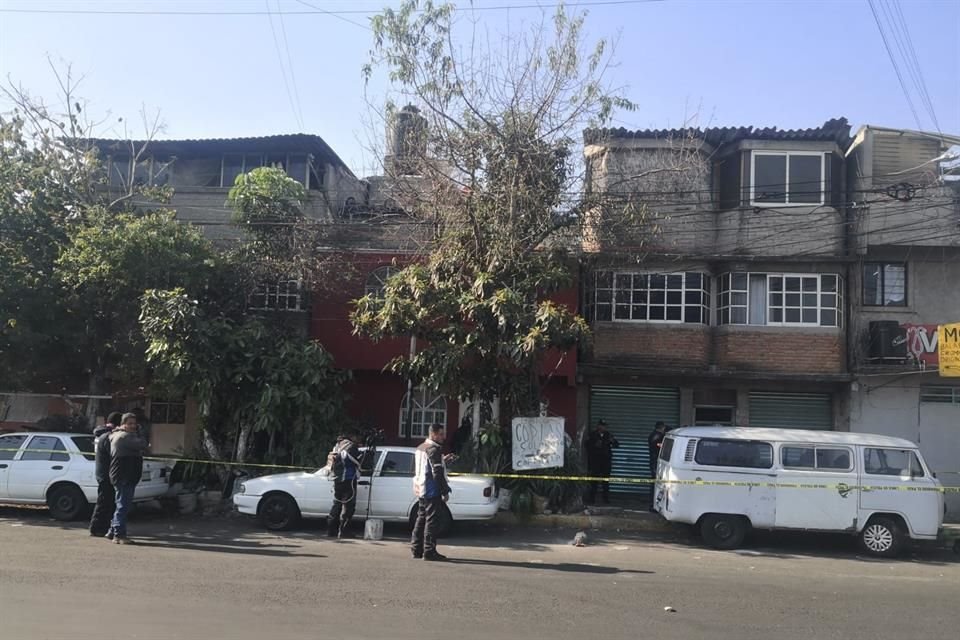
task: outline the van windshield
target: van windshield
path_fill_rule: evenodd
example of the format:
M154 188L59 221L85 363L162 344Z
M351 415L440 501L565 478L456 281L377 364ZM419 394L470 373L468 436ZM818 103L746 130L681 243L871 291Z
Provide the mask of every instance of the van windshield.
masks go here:
M672 451L674 444L674 439L668 437L663 440L660 450L659 454L659 458L665 461L669 461L671 459Z

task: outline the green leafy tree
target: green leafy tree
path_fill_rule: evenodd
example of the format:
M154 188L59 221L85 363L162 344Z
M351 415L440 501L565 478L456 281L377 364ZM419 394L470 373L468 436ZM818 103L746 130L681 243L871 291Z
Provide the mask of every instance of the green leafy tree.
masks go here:
M148 379L144 366L144 342L139 323L141 298L146 290L182 288L195 297L218 293L209 289L215 270L215 253L210 244L194 226L178 224L173 213L167 212L138 215L96 210L88 213L84 223L78 226L57 260L54 276L63 285L70 313L78 314L84 330L73 346L79 358L86 359L91 378L91 389L102 393L108 373L115 384L143 385Z
M348 374L335 368L330 354L318 343L277 329L260 317L229 317L205 310L202 305L179 289L167 291L148 291L144 298L141 321L147 340L147 357L163 381L197 399L203 422L204 447L214 459L247 461L252 437L258 432L267 433L270 443L269 458L289 458L296 464L317 463L334 430L342 426L342 388Z
M584 47L583 15L571 17L561 6L549 24L519 37L459 43L454 33L454 6L407 0L396 10L389 9L372 19L374 42L371 62L363 70L368 76L383 68L400 94L416 103L424 117L424 143L409 146L423 150L413 162L427 178L405 193L404 203L413 214L433 218L438 235L424 257L391 278L383 296L361 298L353 316L356 331L375 339L411 335L418 338L416 355L392 362L392 369L452 395L501 401L503 417L539 414L543 385L551 373L542 368L550 350L567 351L589 338L588 326L576 313L549 298L573 283L571 247L577 244L597 202L585 194L586 175L576 152L584 127L604 126L615 109L633 106L603 79L609 64L608 43L602 41L592 48Z

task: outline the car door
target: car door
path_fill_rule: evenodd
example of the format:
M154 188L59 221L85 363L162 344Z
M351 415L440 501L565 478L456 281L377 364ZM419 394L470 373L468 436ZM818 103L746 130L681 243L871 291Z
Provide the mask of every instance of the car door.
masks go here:
M374 511L381 518L406 520L413 500L414 455L412 451L395 451L387 451L379 474L375 479L373 487L373 497Z
M914 535L936 536L940 521L941 502L934 479L921 463L916 451L909 449L899 449L883 447L862 447L863 458L860 505L864 522L873 512L896 513L903 516Z
M29 436L21 434L16 435L9 435L0 437L0 498L12 499L8 492L8 477L14 460L23 444Z
M371 501L372 497L370 490L371 485L371 481L374 477L374 473L379 467L383 459L383 451L376 451L374 456L364 450L364 456L361 461L361 473L357 483L357 498L355 514L360 517L366 517L368 506L369 506L372 517L378 517Z
M782 469L777 482L776 497L776 527L781 528L804 529L828 531L846 531L856 527L858 512L858 485L854 451L851 447L798 444L791 443L780 445L780 460ZM799 488L790 485L804 486Z
M50 484L67 474L71 457L59 436L53 435L32 435L18 458L11 463L8 478L8 492L11 499L38 502L44 502L46 489Z

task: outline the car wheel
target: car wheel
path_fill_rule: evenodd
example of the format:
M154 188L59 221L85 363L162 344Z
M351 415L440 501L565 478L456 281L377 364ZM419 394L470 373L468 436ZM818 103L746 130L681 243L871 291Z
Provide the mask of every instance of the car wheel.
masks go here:
M284 531L292 528L300 521L300 512L294 500L288 494L276 493L265 496L260 502L258 512L261 521L268 530L275 531Z
M859 538L861 548L868 554L880 557L894 557L898 555L905 541L905 535L896 519L885 517L877 517L871 519L861 532Z
M452 535L454 528L454 521L451 513L447 505L443 504L438 515L439 519L436 534L437 538L444 538Z
M735 549L741 545L746 535L748 527L747 522L742 516L719 514L710 514L703 517L700 526L700 532L703 539L708 545L714 548L724 550Z
M437 530L434 534L439 538L448 537L453 533L454 521L451 513L447 505L443 504L439 514L439 520ZM414 529L418 515L418 506L414 504L409 516L409 524L411 531Z
M88 506L86 498L80 488L72 484L54 486L48 493L47 502L51 515L54 519L62 521L70 521L78 519Z

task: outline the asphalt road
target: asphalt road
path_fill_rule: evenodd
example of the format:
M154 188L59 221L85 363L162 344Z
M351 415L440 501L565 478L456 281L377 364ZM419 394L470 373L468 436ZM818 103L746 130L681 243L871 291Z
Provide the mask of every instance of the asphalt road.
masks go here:
M427 563L410 559L402 528L388 527L385 541L328 541L316 523L285 536L265 533L249 520L186 518L140 513L130 524L138 546L121 546L88 537L81 524L64 525L50 520L45 512L0 508L0 637L11 639L271 639L361 638L478 639L536 638L592 640L624 638L689 639L818 639L955 638L960 627L960 557L945 550L923 549L895 562L858 558L855 547L843 537L769 536L754 540L750 549L738 552L705 551L692 540L659 537L604 538L592 533L585 548L570 547L573 532L483 528L463 532L441 545L451 563Z

